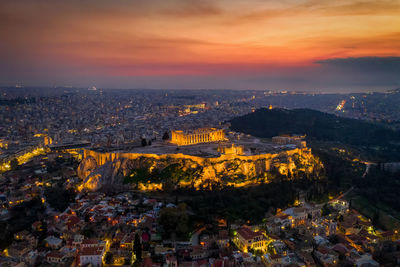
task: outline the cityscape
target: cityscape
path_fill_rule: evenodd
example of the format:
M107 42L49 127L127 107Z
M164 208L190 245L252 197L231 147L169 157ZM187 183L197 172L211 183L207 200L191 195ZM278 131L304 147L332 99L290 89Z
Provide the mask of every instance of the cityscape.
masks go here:
M50 1L6 0L0 4L0 58L0 240L0 267L87 267L133 266L138 267L207 267L354 266L359 267L400 266L400 54L398 33L400 1L282 1L159 1Z

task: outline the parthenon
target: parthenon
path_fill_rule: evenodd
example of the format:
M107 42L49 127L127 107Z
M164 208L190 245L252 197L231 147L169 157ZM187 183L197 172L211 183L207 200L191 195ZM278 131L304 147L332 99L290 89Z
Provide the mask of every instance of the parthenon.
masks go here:
M183 145L189 145L201 143L206 143L210 142L223 141L225 140L225 134L223 129L209 128L200 128L202 129L197 129L190 132L186 132L179 130L172 131L171 143L182 146Z

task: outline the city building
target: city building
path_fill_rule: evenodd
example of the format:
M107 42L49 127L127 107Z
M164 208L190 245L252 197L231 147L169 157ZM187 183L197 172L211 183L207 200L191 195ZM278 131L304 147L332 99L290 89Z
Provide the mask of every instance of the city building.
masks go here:
M306 141L304 140L306 136L304 135L279 135L281 136L276 136L272 137L272 142L276 144L283 145L293 144L297 145L301 147L306 147Z
M105 255L105 248L106 248L105 244L98 244L100 245L86 247L82 247L80 252L79 255L79 266L84 266L88 264L90 264L95 267L99 267L102 266L103 258Z
M244 153L244 147L241 145L236 145L232 143L232 145L230 146L220 146L218 149L219 152L226 155L243 155Z
M237 230L237 234L233 240L234 242L238 247L241 251L247 252L251 249L256 250L265 250L267 246L267 239L262 232L255 232L250 229L246 227L242 227Z
M192 131L186 132L185 132L181 130L176 130L172 131L171 139L171 143L178 145L191 145L201 143L215 142L220 141L224 141L225 139L225 134L223 129L211 128L200 128L202 129L197 129Z

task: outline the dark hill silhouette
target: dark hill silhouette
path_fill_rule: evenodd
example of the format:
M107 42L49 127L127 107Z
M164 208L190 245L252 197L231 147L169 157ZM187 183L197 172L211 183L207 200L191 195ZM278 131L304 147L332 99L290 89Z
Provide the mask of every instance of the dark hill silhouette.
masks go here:
M359 146L388 146L400 140L400 132L380 124L354 119L339 117L335 115L308 109L295 109L291 110L283 109L273 109L271 110L263 108L243 116L234 118L230 121L232 130L239 131L259 137L268 138L283 134L307 134L307 140L330 141Z

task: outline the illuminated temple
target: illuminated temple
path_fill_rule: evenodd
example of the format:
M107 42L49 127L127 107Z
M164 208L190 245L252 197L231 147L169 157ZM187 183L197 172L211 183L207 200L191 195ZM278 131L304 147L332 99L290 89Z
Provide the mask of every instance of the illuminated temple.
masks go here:
M182 146L183 145L191 145L201 143L206 143L220 141L224 141L225 139L225 134L223 129L209 128L200 128L202 129L198 129L188 132L186 132L179 130L172 131L171 142L171 143Z

